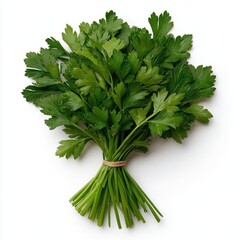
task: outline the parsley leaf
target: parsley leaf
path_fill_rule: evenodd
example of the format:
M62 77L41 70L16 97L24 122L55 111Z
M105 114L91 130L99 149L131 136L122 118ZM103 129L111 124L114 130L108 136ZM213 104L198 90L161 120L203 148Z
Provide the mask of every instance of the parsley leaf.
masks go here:
M136 79L137 82L140 82L147 87L152 91L156 91L160 88L160 84L164 77L158 74L159 70L157 67L151 68L147 68L145 65L143 68L142 66L137 74Z
M47 115L51 115L52 117L47 120L45 120L45 122L49 127L50 129L54 129L59 126L64 125L71 125L73 124L70 119L69 113L68 111L64 106L66 99L64 94L54 94L56 95L51 95L44 98L39 101L37 105L41 107L41 112Z
M154 48L155 44L153 39L151 39L151 35L149 34L147 30L143 29L138 29L138 30L133 33L132 32L131 42L133 47L136 51L140 59L142 59Z
M125 46L124 42L120 39L112 38L112 39L107 41L103 44L103 48L107 53L108 57L111 57L113 55L113 51L115 50L119 50L123 48Z
M112 73L116 74L116 75L120 81L124 81L124 80L129 73L131 68L130 64L126 59L124 55L119 51L118 52L115 48L111 57L108 61L109 67L110 68Z
M79 52L80 54L81 45L78 39L78 36L75 30L74 32L73 29L70 25L67 25L65 29L65 31L66 32L62 33L62 37L63 39L68 45L72 51L78 54Z
M166 89L162 89L161 91L156 94L155 93L153 94L151 100L152 98L154 108L154 112L159 112L165 109L167 110L174 111L178 111L179 109L178 105L180 104L182 99L184 98L184 94L176 94L174 93L169 96L168 95L168 91L167 93Z
M68 159L72 156L76 159L80 156L84 148L84 147L88 141L87 139L76 139L74 140L64 140L60 141L60 146L57 148L56 155L60 157L64 157L64 156Z
M153 136L157 135L161 137L163 132L164 131L169 130L171 126L171 128L175 128L179 126L183 120L181 116L179 116L173 112L170 112L166 110L165 111L161 111L153 120L149 121L149 127L151 132Z
M171 22L171 17L167 11L166 11L158 16L154 13L152 13L150 18L148 19L152 29L153 35L153 39L157 41L158 41L164 36L171 30L173 26L173 22Z
M184 112L192 114L195 118L196 116L196 120L202 123L208 123L210 118L212 118L213 117L211 113L206 109L202 108L204 107L196 104L194 104L189 107L183 110Z

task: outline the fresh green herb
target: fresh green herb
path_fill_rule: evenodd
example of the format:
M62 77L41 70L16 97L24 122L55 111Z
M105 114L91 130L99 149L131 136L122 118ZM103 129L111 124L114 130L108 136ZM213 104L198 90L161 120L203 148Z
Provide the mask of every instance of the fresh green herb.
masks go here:
M29 52L25 60L26 68L26 76L34 81L22 91L27 101L31 102L40 108L42 113L51 116L45 122L51 130L61 126L69 138L61 141L56 153L59 157L74 158L79 158L86 144L91 140L100 147L103 153L103 159L108 162L118 164L127 160L128 155L134 151L146 152L153 136L164 138L171 138L180 143L187 137L187 132L195 120L206 124L212 116L210 112L198 103L201 99L213 96L215 78L210 67L199 66L195 67L188 63L192 41L192 35L186 35L174 37L170 32L173 26L170 15L166 11L158 16L153 12L149 19L152 33L144 28L131 27L111 11L106 13L106 18L90 24L84 22L80 24L80 34L73 30L71 26L67 25L62 37L70 49L65 49L60 42L53 38L46 39L49 48L41 48L39 53ZM115 214L118 226L121 229L120 211L124 218L126 227L133 227L135 217L139 221L145 222L142 211L150 211L158 222L162 215L136 182L130 175L124 166L113 167L103 164L95 177L69 200L81 215L87 215L90 220L97 221L98 226L102 226L107 215L109 227L111 222L110 218L112 208Z

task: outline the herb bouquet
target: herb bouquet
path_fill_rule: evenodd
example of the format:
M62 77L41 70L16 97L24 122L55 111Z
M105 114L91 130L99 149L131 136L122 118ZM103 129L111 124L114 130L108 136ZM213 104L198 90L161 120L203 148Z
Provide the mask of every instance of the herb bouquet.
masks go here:
M120 212L122 213L126 227L132 227L134 223L134 217L139 221L145 222L143 212L150 211L158 222L162 214L131 176L125 167L128 155L134 151L146 152L151 141L151 137L172 138L179 143L186 137L191 124L196 120L202 123L207 123L212 116L209 111L196 103L201 99L213 95L215 77L212 73L211 67L193 66L188 63L189 51L192 46L192 35L175 36L169 33L173 26L170 16L166 11L158 16L153 12L149 19L152 33L144 28L131 27L112 11L106 13L106 18L90 24L84 22L79 25L80 33L73 31L72 27L67 25L62 37L71 50L65 49L60 42L53 38L46 39L49 48L41 48L39 53L29 52L26 56L25 63L27 67L26 76L32 79L33 83L23 90L23 95L27 101L31 102L40 108L42 113L51 116L45 122L51 130L61 126L70 139L61 141L55 155L61 156L78 158L89 141L93 141L101 148L103 155L103 162L96 176L71 198L70 202L81 215L87 215L90 220L97 221L98 226L102 226L106 215L110 226L111 209L115 213L117 224L121 229Z

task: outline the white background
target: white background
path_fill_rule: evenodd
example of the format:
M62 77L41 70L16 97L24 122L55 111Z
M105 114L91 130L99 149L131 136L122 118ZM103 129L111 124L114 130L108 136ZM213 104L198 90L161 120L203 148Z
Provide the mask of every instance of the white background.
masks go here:
M89 240L131 239L192 240L214 239L223 240L227 239L240 240L240 163L239 151L240 121L240 58L240 7L237 1L152 1L89 0L85 1L66 0L62 1L38 0L24 1L0 0L0 161L0 240L82 239ZM105 227L100 228L86 218L79 216L67 200L95 174L101 163L101 153L97 147L89 144L82 158L76 161L60 159L54 155L58 142L65 137L59 128L51 132L43 123L44 117L37 108L22 99L21 90L31 82L24 75L25 66L23 62L26 52L38 51L40 47L46 47L44 40L51 36L60 39L66 22L76 29L81 21L91 22L103 17L106 10L115 10L119 16L132 25L148 27L147 19L154 10L158 15L165 10L169 11L175 24L173 31L174 35L192 33L194 38L191 62L195 65L212 65L217 78L215 96L203 104L215 115L208 126L195 124L183 144L178 144L171 140L154 140L147 155L134 154L128 166L130 172L162 212L165 218L158 224L150 214L146 214L147 224L136 223L134 228L118 230L114 222L112 228Z

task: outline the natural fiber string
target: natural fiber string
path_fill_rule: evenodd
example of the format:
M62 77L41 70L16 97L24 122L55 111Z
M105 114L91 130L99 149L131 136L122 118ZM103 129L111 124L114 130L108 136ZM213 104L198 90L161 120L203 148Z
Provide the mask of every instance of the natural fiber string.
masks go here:
M103 160L102 164L110 167L122 167L126 165L126 161L111 162L109 161Z

